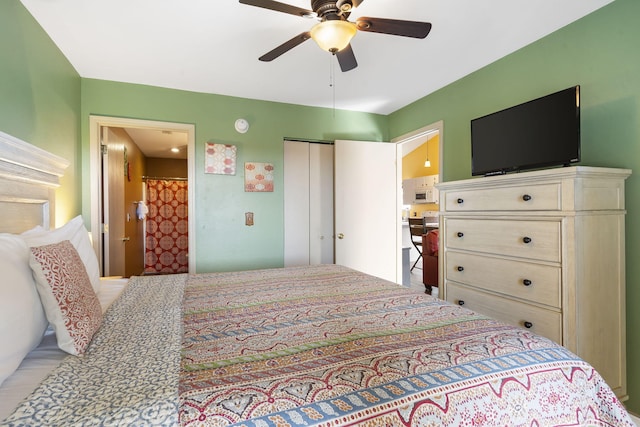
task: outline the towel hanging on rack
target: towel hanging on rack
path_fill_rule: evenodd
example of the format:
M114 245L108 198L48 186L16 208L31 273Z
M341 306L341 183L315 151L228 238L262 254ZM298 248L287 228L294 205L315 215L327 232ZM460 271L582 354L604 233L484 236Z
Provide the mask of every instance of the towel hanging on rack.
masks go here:
M141 201L137 202L136 214L139 220L143 220L145 219L148 212L148 208L145 202L144 201Z

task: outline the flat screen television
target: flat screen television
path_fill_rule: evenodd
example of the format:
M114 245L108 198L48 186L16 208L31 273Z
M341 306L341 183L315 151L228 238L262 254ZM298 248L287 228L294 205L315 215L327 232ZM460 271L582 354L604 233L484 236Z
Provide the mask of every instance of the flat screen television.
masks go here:
M574 86L555 93L472 120L471 127L472 175L493 175L528 169L565 165L580 162L580 86Z

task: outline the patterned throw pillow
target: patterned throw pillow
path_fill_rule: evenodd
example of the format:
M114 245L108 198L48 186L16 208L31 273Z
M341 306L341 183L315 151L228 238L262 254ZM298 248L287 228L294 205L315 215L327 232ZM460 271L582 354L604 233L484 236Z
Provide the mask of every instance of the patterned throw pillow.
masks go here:
M79 215L72 219L64 225L53 230L44 230L40 225L21 234L27 243L29 247L36 247L60 242L64 240L69 240L78 252L88 275L95 293L99 295L100 287L100 277L99 264L91 243L87 230L84 225L83 217Z
M80 355L85 352L93 336L100 326L102 321L102 310L83 263L77 251L69 240L53 244L31 248L30 265L34 273L37 289L44 307L47 318L56 332L58 346L63 350L71 354Z

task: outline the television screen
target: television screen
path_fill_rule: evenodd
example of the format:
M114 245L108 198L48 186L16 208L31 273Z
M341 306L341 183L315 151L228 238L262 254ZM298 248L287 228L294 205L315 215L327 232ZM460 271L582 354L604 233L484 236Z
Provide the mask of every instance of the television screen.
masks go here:
M580 86L575 86L566 89L471 121L472 176L483 175L501 174L513 171L549 166L566 165L580 161Z

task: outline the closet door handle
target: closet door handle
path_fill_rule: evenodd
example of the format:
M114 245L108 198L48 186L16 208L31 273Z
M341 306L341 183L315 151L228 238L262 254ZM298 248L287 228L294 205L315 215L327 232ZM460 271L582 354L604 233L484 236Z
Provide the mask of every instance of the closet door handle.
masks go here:
M522 196L523 201L528 201L532 200L532 196L527 194L526 194Z
M526 244L528 244L532 242L532 239L529 237L525 237L521 240Z
M531 329L533 327L533 323L528 321L525 321L524 323L524 327L528 329Z

